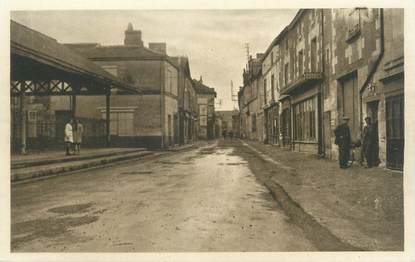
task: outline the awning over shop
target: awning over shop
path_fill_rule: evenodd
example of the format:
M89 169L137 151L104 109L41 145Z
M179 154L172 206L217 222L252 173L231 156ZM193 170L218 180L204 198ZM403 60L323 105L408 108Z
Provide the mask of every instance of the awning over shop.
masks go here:
M297 78L297 80L290 84L285 88L281 90L281 95L286 95L291 93L295 91L300 87L306 85L314 83L323 79L323 74L319 72L307 72Z

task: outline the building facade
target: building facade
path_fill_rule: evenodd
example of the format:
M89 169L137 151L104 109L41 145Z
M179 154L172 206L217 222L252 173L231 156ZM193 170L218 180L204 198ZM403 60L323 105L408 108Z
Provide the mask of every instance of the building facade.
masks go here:
M193 84L196 92L197 100L198 111L197 130L198 138L206 140L207 139L212 139L216 138L215 125L216 125L215 114L215 103L216 93L214 89L209 87L204 84L201 76L199 80L193 79Z
M338 158L333 131L344 115L350 118L349 124L353 143L360 144L365 116L370 116L376 127L380 165L395 169L403 169L404 135L404 56L403 9L354 8L350 9L300 9L290 24L271 42L262 60L262 72L264 96L263 106L265 116L266 142L290 148L296 151L308 152L334 159ZM240 96L241 120L241 132L249 132L249 127L245 123L243 111L245 103L250 97L249 93L241 92ZM362 154L357 154L358 159Z
M261 105L263 102L263 95L261 88L263 81L261 72L261 61L263 54L257 54L256 58L250 57L246 69L244 69L243 78L243 85L238 92L241 124L240 122L241 130L241 137L257 141L264 141L264 114Z
M333 122L344 115L349 117L353 140L360 141L365 116L370 116L377 130L378 155L381 166L386 166L393 169L403 169L404 141L404 14L403 9L354 8L356 9L338 9L321 11L327 24L333 25L325 29L327 36L324 41L326 49L330 55L326 59L331 59L331 66L326 68L326 78L324 111L325 116ZM332 132L326 134L326 152L330 155L336 156L336 149ZM328 119L323 130L329 130Z
M197 132L196 134L198 112L196 91L195 90L191 76L190 70L189 61L187 57L175 57L174 59L177 64L179 69L178 73L178 95L179 117L179 136L178 140L180 144L184 144L191 143L197 140Z
M149 43L149 48L145 47L141 38L141 31L134 30L130 23L125 33L124 45L104 46L97 44L66 44L70 48L93 61L112 74L135 86L139 86L143 90L141 95L124 95L120 93L114 94L111 100L112 109L110 113L112 144L121 146L166 147L179 143L179 75L180 67L174 60L166 54L166 43ZM78 116L93 117L99 119L105 119L106 114L102 99L98 97L79 97L76 111Z

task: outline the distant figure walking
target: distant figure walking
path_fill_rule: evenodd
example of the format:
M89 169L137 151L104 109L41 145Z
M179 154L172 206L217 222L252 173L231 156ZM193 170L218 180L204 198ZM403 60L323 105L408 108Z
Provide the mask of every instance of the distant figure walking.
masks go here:
M234 135L232 130L229 131L229 136L231 139L232 141L233 139L233 135Z
M76 119L75 121L73 133L74 145L74 153L76 154L80 154L80 152L82 140L84 129L79 119Z
M67 156L71 155L70 151L73 145L74 140L73 139L73 121L71 118L68 123L65 126L65 134L64 139L66 147L66 154Z
M366 116L365 120L366 124L363 130L362 135L362 147L364 158L365 158L367 163L367 167L370 168L378 165L378 137L377 128L376 124L372 124L371 118Z
M228 131L224 130L222 132L223 139L226 139L227 132Z
M338 145L339 155L339 160L340 168L344 169L348 167L348 163L350 154L351 140L350 129L348 125L349 118L347 117L343 117L343 123L337 126L335 130L334 129L335 139L335 144Z

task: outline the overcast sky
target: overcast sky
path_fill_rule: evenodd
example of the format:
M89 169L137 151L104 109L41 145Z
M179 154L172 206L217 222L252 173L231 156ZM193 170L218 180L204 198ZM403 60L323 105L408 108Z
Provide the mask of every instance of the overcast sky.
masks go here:
M222 100L222 106L216 105L218 110L228 110L232 109L230 81L233 81L235 91L242 83L242 71L247 61L245 43L249 43L251 55L264 52L274 38L292 19L297 11L296 9L277 9L271 10L161 10L109 11L105 10L83 11L17 11L11 13L11 18L16 21L56 39L61 43L78 42L94 42L106 45L115 45L123 43L124 31L130 21L134 28L142 31L142 36L145 46L150 42L167 42L167 55L185 55L189 57L192 77L198 79L202 74L204 83L209 86L214 87L218 95L217 100Z

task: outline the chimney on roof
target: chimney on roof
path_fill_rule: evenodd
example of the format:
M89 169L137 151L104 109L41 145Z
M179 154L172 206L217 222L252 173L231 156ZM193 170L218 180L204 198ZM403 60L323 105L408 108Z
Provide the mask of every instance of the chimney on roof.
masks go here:
M158 53L166 55L167 54L166 51L166 43L162 42L157 43L153 42L155 43L149 43L149 49L150 49Z
M125 34L124 45L129 46L143 46L143 42L141 38L142 36L141 31L139 30L135 30L133 29L133 25L130 23L129 22L126 32L125 30Z
M202 76L200 76L200 79L199 81L202 85L203 81Z
M256 56L257 59L262 59L264 55L263 53L257 53Z

